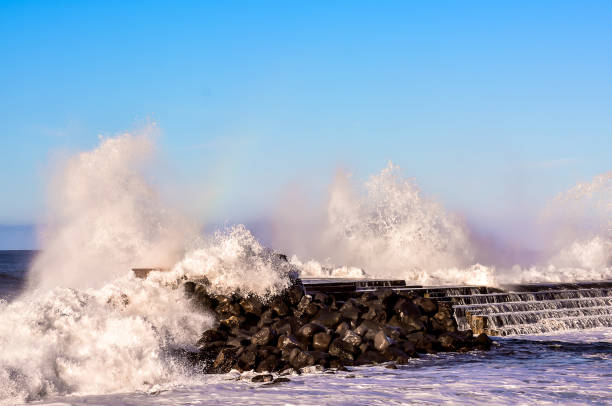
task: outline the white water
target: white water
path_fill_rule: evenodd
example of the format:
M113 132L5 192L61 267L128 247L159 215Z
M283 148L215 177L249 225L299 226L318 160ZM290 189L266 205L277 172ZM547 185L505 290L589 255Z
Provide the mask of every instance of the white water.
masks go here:
M245 227L239 226L208 236L197 236L198 226L166 206L142 173L151 163L154 148L152 137L146 133L103 139L97 149L76 155L58 167L49 188L50 201L42 253L31 270L30 289L16 301L0 304L0 399L7 403L66 395L86 395L128 392L132 394L87 399L101 403L166 402L222 399L242 403L255 400L250 395L261 394L265 403L286 402L288 394L281 389L278 400L268 391L252 392L250 384L239 381L227 384L226 377L196 377L167 356L168 348L188 348L212 321L208 315L193 312L177 287L180 279L206 276L218 294L239 290L265 296L288 285L287 274L297 267L303 275L356 277L371 276L401 278L426 284L453 283L494 284L507 279L514 281L593 279L611 278L610 235L581 230L576 239L562 247L544 265L506 270L478 264L470 233L463 221L420 193L415 183L401 178L398 168L391 165L367 182L363 194L344 178L335 182L323 224L315 235L304 235L308 246L317 246L320 261L293 257L290 264L281 261L269 250L262 246ZM345 378L329 380L328 375L296 379L298 387L326 394L342 388L357 402L364 402L374 388L367 381L382 383L381 399L401 401L432 385L447 385L443 379L439 384L424 382L411 392L397 395L398 385L415 385L414 378L377 367L368 370L347 389ZM133 278L130 273L131 266L169 266L170 272L151 274L145 281ZM199 389L173 392L167 397L147 397L139 394L195 383ZM297 397L290 401L308 403L306 392L291 388ZM442 394L437 400L457 400ZM598 182L597 191L608 184Z
M175 386L166 390L108 395L51 399L49 404L58 405L106 404L111 405L147 404L156 405L214 404L241 405L261 404L272 405L318 405L322 404L339 405L437 404L500 405L563 404L569 405L609 404L612 394L609 379L612 373L612 360L609 355L612 348L610 329L584 332L531 336L527 340L516 341L510 337L498 340L499 345L489 352L475 352L464 354L445 354L425 356L395 370L379 366L360 367L334 374L320 373L288 376L291 382L272 386L250 383L250 374L241 375L234 373L217 376L204 376L198 384Z

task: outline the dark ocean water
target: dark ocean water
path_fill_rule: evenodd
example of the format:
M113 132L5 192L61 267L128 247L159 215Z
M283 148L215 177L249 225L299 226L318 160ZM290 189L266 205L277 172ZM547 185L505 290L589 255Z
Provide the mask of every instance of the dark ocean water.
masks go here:
M33 260L38 251L28 250L0 250L0 299L4 299L9 300L19 293L23 287L28 268Z

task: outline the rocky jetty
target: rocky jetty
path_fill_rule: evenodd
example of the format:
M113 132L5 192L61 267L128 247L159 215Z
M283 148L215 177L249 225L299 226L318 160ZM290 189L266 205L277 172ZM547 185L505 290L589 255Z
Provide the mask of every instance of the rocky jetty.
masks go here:
M184 282L185 293L196 307L214 312L218 321L217 327L204 332L197 343L198 351L188 355L190 359L208 373L224 373L234 369L241 371L274 372L317 366L324 368L341 368L348 366L390 362L402 364L422 353L435 353L441 351L467 351L475 349L486 350L492 345L490 339L484 334L474 337L471 331L459 331L449 304L420 296L413 291L397 291L387 288L381 288L340 302L334 295L321 293L306 295L299 279L281 294L264 299L236 294L229 296L210 294L206 280Z

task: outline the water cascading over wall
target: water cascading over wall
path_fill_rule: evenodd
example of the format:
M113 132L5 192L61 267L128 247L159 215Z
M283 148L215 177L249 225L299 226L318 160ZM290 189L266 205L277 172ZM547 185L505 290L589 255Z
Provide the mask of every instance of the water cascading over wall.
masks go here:
M472 329L475 334L484 333L494 336L547 333L557 331L585 329L601 327L612 327L612 281L565 283L540 283L517 285L509 285L498 288L479 286L432 286L428 287L417 285L408 286L401 280L304 279L307 292L312 293L319 291L332 292L350 297L381 287L386 287L396 290L410 290L417 291L425 296L452 303L459 330Z

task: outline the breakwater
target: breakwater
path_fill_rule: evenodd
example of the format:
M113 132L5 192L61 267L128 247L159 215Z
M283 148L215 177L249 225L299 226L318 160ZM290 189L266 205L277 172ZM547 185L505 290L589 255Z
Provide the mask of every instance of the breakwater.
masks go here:
M184 282L185 292L195 307L214 312L218 322L215 328L204 331L197 345L199 350L185 354L193 364L209 373L223 373L235 369L242 371L273 372L302 369L307 367L340 368L349 365L359 365L388 362L402 364L421 353L433 353L441 351L465 351L490 348L491 342L485 333L475 337L470 330L460 331L454 317L451 304L424 296L416 291L400 286L398 282L363 280L347 284L342 281L328 281L317 286L314 280L294 280L293 285L281 294L264 299L257 296L215 295L209 293L207 279Z
M537 283L505 285L498 287L476 286L433 286L407 285L403 280L360 280L338 279L305 279L304 284L307 293L325 292L346 298L358 296L384 285L398 292L409 291L421 296L435 299L439 302L450 304L459 327L461 331L471 330L476 334L484 333L495 336L545 333L554 331L575 330L612 326L612 281L587 281L571 283Z

